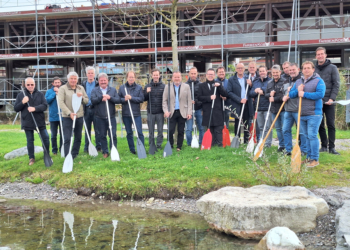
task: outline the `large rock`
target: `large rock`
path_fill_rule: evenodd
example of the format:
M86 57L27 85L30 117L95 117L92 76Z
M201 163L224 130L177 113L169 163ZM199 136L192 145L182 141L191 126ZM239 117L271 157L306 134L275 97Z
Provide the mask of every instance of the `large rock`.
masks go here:
M8 160L11 159L25 155L29 154L28 153L27 147L23 147L21 148L20 148L6 154L5 154L4 158ZM43 152L43 148L39 146L35 146L35 153Z
M316 217L323 215L328 213L329 208L326 202L321 198L316 197L313 193L303 187L275 187L264 185L249 188L233 187L225 187L205 195L197 201L197 207L203 213L204 217L212 228L241 238L250 239L260 239L271 229L275 227L287 227L296 232L308 232L316 227Z
M348 235L349 238L350 234L350 200L346 200L348 201L345 201L342 207L336 211L336 239L337 245L336 250L348 250L350 247L346 241L344 237L344 235Z
M255 250L303 250L306 248L305 247L300 241L296 234L288 228L286 227L275 227L267 232L267 233L255 248Z

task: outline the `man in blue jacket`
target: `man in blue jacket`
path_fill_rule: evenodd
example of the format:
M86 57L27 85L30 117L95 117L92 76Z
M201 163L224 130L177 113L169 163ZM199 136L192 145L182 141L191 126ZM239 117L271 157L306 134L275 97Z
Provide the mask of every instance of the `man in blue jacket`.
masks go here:
M115 147L117 147L116 127L115 110L115 105L120 103L120 98L117 93L116 89L108 86L108 76L104 73L100 73L98 76L99 87L94 88L91 93L91 101L94 106L96 123L98 124L97 127L99 131L101 141L103 157L106 158L110 155L109 154L107 139L107 132L110 139L110 149L112 148L112 144L111 137L113 137L113 142ZM112 136L110 133L109 127L109 123L107 111L106 102L108 102L109 111L111 124Z
M142 132L142 125L140 105L144 100L144 94L141 86L135 83L135 79L136 81L136 76L134 71L130 71L126 73L127 82L119 88L118 94L121 100L122 108L122 116L124 125L127 132L127 139L130 151L132 154L136 154L133 137L133 133L132 126L133 123L128 103L129 99L133 114L136 125L136 129L140 140L144 145L144 136ZM127 95L125 90L125 89L127 89Z
M256 107L259 93L260 97L258 109L258 114L257 119L259 127L260 133L260 139L264 139L271 125L272 121L272 120L269 114L268 116L269 99L265 97L266 95L267 88L268 82L272 80L267 75L267 70L266 66L260 66L259 69L259 78L254 79L253 85L250 91L249 92L249 96L254 99L254 107ZM265 145L267 147L271 147L272 141L272 134L271 132L267 139ZM265 130L263 135L263 132L264 128L266 119L267 121Z
M51 134L52 153L56 156L58 151L57 144L57 132L59 129L60 138L60 142L59 147L61 151L62 143L61 127L60 123L59 114L60 110L58 110L57 99L58 90L61 85L61 81L59 77L54 77L52 84L52 88L47 91L45 95L45 98L49 106L49 118Z
M307 138L306 142L307 156L306 160L303 162L308 164L307 167L314 167L319 165L319 141L317 136L319 127L322 120L322 105L323 107L322 99L325 95L326 87L324 82L318 74L314 73L315 69L313 62L307 61L302 64L302 71L303 75L301 79L297 80L294 85L290 91L290 98L297 98L302 97L301 110L300 127L303 133Z

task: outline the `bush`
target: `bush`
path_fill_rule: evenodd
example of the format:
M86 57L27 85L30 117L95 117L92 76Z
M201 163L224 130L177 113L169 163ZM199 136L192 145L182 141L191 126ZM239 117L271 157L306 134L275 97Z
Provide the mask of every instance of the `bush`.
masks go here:
M341 130L345 130L349 129L349 123L346 123L346 106L340 105L336 105L335 118L335 124L336 128ZM347 86L346 81L344 75L345 72L340 72L340 86L339 91L337 96L337 100L346 100L346 96Z

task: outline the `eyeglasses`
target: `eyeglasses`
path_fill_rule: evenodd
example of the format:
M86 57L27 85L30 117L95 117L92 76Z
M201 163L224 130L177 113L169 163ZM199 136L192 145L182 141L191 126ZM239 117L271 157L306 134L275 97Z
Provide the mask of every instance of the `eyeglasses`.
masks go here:
M26 84L26 86L34 86L34 84Z

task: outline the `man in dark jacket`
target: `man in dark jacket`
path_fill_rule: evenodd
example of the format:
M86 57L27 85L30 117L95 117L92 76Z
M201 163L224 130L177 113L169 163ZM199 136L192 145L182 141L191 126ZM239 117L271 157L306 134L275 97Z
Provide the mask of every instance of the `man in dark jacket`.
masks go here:
M13 109L17 112L21 112L21 127L25 132L27 140L27 147L29 158L29 165L33 165L35 163L34 146L34 131L36 128L34 121L30 113L32 113L38 126L39 131L44 143L44 146L49 154L49 137L46 128L44 111L47 109L47 103L45 99L44 95L35 88L35 82L33 78L29 77L25 79L25 95L21 91L17 96L16 101Z
M58 151L57 142L57 130L59 131L60 137L60 142L59 147L61 151L62 143L61 127L60 123L59 114L57 114L61 111L58 109L57 100L58 89L61 85L61 81L59 77L54 77L52 84L52 88L47 91L45 95L46 100L49 106L49 118L51 134L52 153L56 156Z
M271 125L272 121L270 115L268 115L269 102L269 98L265 98L267 87L268 82L272 79L267 76L267 68L264 66L260 66L259 69L259 78L255 79L253 83L252 89L249 92L249 96L254 99L254 105L256 108L259 93L260 95L260 99L258 109L258 115L257 120L259 125L260 135L260 139L264 139ZM265 146L267 147L271 147L272 141L272 133L270 133L270 134L266 141ZM263 135L264 125L265 127L265 121L267 121L265 130Z
M200 83L198 76L198 72L196 67L192 67L189 72L189 77L187 82L186 82L189 86L191 90L191 96L193 96L192 89L192 84L193 82L194 94L194 100L192 100L192 104L194 104L194 110L192 110L194 117L192 115L192 118L186 121L186 137L187 145L191 147L192 137L193 123L193 119L197 120L196 121L197 128L199 132L199 142L200 146L202 143L202 139L204 134L204 130L202 126L202 104L198 99L198 91Z
M294 86L295 82L301 78L301 72L299 72L298 64L291 63L289 68L290 78L285 81L284 86L284 95L283 99L286 103L284 107L285 110L283 128L283 135L285 144L286 154L291 156L292 146L293 146L292 141L292 133L291 129L295 122L298 127L298 116L299 100L298 98L290 99L289 95L290 89ZM299 136L301 142L300 147L302 155L306 155L307 151L306 144L306 139L304 134L300 129Z
M322 78L326 85L326 90L325 95L323 98L323 109L322 107L323 118L319 129L319 133L321 140L321 147L320 152L327 152L338 155L340 154L335 150L335 132L336 134L335 125L335 104L332 102L335 101L339 90L340 84L340 78L339 73L337 67L333 64L331 64L331 61L327 59L326 49L322 47L316 48L316 56L317 62L316 66L315 73L319 74L321 78ZM325 127L324 116L326 117L326 121L328 130L328 139Z
M206 82L199 85L198 98L203 104L203 120L202 125L210 129L212 136L212 146L216 145L220 147L224 145L222 143L223 137L222 132L224 125L222 100L219 96L227 97L227 92L224 88L222 84L218 82L215 82L215 70L211 68L207 70L206 77ZM209 123L210 115L212 107L212 101L215 100L213 109L212 114L212 118L210 124ZM217 86L216 95L214 95L214 90Z
M142 132L142 125L140 105L144 100L144 96L143 92L142 87L135 82L136 76L134 71L130 71L126 73L127 82L119 88L118 94L121 100L122 106L122 116L124 125L127 132L127 138L130 151L132 154L136 154L133 137L133 133L132 126L133 123L129 107L128 100L129 100L133 114L136 125L136 129L140 140L144 145L144 136ZM126 92L126 88L127 90L127 95Z
M94 106L91 102L91 93L94 88L99 86L98 82L95 79L95 71L94 67L88 66L86 69L87 80L85 80L82 84L87 95L88 95L89 101L84 107L84 119L87 127L87 131L85 131L85 141L84 152L88 152L89 141L87 136L87 132L92 139L91 134L92 123L94 124L95 136L96 149L99 151L101 150L101 143L99 134L99 130L96 123L94 116L95 112L94 110Z
M248 84L246 77L244 74L245 67L243 63L238 63L236 66L236 72L234 76L230 77L227 88L228 96L231 101L231 117L235 118L235 133L240 139L241 130L238 126L239 121L242 109L245 103L244 107L241 124L243 124L244 128L244 143L248 143L249 137L249 122L250 118L253 114L253 105L252 98L249 97L247 90L249 91L253 83Z
M94 88L91 93L91 101L94 106L96 124L99 131L101 141L103 157L107 158L109 154L108 148L107 137L107 132L110 139L110 150L112 147L111 135L113 137L113 142L115 147L117 147L116 127L115 110L115 105L120 103L120 98L117 93L116 89L108 86L108 76L104 73L100 73L98 77L99 87ZM112 130L112 135L110 133L109 127L109 123L107 111L106 102L108 102L109 112Z
M227 92L228 84L228 79L226 79L226 72L224 67L222 66L220 66L216 69L217 77L215 81L221 83ZM231 101L229 97L225 97L221 96L222 100L224 100L224 104L225 108L224 113L224 121L227 128L229 128L229 126L230 110L232 107Z
M249 85L251 84L260 77L259 74L256 63L255 61L251 61L248 65L248 73L246 77L247 78L247 82ZM260 132L258 122L256 119L255 124L256 122L255 131L257 139L258 141L260 137ZM252 127L252 125L254 117L254 114L251 118L251 119L250 123ZM254 98L252 98L252 102L254 103ZM255 112L255 108L257 107L252 107L254 108L254 112L253 115ZM248 95L249 97L249 94Z
M150 145L155 143L154 138L155 124L157 124L157 129L158 133L157 138L157 143L156 145L157 149L161 149L161 147L163 140L164 113L162 107L162 99L165 86L160 79L160 73L159 69L153 69L151 73L152 77L151 83L147 84L144 89L144 101L148 101L147 108L147 119L149 134L149 143Z
M285 79L281 77L281 69L279 65L272 65L271 71L273 79L270 81L268 83L267 89L265 97L268 98L271 103L271 117L273 121L276 117L279 111L283 102L284 92L284 85ZM282 152L285 150L285 146L283 134L282 130L284 122L284 107L283 107L275 123L275 127L279 141L279 145L278 152Z

